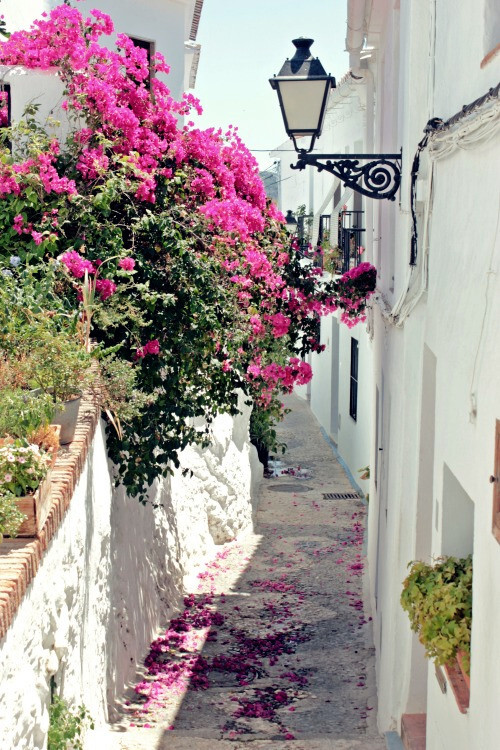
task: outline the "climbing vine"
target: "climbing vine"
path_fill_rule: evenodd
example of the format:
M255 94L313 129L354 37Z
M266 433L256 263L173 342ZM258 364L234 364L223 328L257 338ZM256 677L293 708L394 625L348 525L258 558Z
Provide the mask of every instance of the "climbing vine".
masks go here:
M117 406L120 430L108 429L108 449L117 469L117 479L142 500L155 477L178 465L178 451L191 442L207 442L211 421L219 411L237 412L237 388L264 411L281 412L281 394L312 378L304 357L309 351L321 349L317 336L319 317L340 308L348 326L362 320L366 302L375 287L375 268L365 263L334 282L323 283L319 271L301 263L284 230L282 214L266 198L256 162L234 130L197 129L188 119L192 109L201 112L200 104L190 93L174 102L167 85L168 66L161 54L154 54L150 71L146 53L121 33L113 50L99 43L114 31L110 17L94 9L88 18L64 2L24 31L12 33L0 46L0 64L57 73L64 89L63 108L72 127L64 139L53 122L46 130L38 122L36 105L30 106L21 122L3 129L3 147L0 157L0 258L5 276L53 279L50 300L57 299L58 315L74 316L83 346L105 362L111 377L132 383L138 409L126 409L126 397ZM204 416L206 428L198 428L195 418ZM5 101L0 120L6 126Z

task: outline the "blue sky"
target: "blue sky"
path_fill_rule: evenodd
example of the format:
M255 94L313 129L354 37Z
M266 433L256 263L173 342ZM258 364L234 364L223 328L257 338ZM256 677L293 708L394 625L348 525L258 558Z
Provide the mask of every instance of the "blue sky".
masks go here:
M249 148L270 150L284 141L286 137L276 95L267 80L280 69L286 57L292 56L294 48L290 40L299 36L307 36L316 40L311 50L321 61L325 69L339 80L348 68L348 56L344 51L345 47L347 0L218 0L205 0L201 17L197 41L202 45L195 92L202 104L205 113L196 122L201 127L234 125L239 127L240 136ZM272 162L266 151L254 153L263 169Z

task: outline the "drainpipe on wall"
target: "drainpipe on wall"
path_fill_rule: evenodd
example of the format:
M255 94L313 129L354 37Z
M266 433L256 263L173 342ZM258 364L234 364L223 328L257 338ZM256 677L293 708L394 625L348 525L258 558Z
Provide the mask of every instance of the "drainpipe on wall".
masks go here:
M348 11L346 41L346 49L349 53L349 66L351 70L355 75L359 75L360 65L360 54L364 45L366 29L366 8L367 0L348 0Z
M366 88L366 122L364 151L372 154L375 150L374 138L375 120L375 87L373 74L367 63L364 64L368 67L361 67L360 55L364 46L367 29L367 18L369 14L372 0L348 0L348 10L346 44L346 49L349 53L349 62L351 71L354 76L362 78ZM374 218L373 201L367 200L365 204L366 234L366 245L368 253L367 260L377 265L379 259L374 246Z

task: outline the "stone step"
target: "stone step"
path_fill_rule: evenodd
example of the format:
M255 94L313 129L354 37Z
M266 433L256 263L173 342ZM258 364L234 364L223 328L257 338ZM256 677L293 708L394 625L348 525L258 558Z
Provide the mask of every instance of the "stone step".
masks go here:
M86 733L85 750L131 750L385 750L386 744L383 739L352 739L328 737L296 739L292 741L272 739L260 739L249 737L230 740L196 736L196 731L170 731L158 726L150 729L138 728L130 728L123 732L101 729Z

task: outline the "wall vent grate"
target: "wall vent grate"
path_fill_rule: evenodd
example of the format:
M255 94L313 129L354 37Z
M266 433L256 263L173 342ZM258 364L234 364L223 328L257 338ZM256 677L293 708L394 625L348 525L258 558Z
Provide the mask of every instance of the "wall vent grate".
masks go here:
M361 499L358 493L323 493L323 499L329 500L340 499Z

